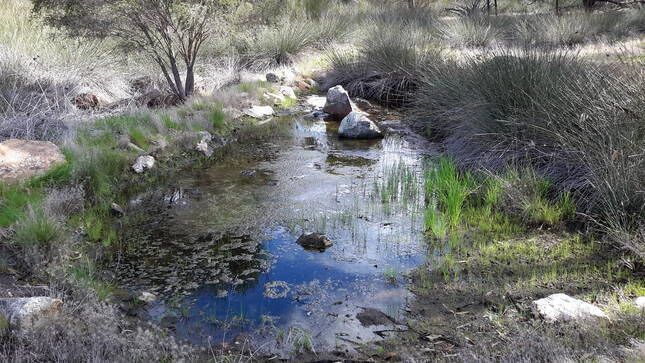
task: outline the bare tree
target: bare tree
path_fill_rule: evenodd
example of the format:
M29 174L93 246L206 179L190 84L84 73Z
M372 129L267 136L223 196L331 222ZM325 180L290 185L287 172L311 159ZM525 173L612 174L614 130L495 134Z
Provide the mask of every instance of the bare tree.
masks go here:
M171 92L182 98L190 96L194 90L194 67L202 46L214 30L212 24L216 14L233 1L230 0L33 0L35 13L43 15L50 24L64 29L73 36L78 36L115 39L123 49L145 53L157 64L166 80Z

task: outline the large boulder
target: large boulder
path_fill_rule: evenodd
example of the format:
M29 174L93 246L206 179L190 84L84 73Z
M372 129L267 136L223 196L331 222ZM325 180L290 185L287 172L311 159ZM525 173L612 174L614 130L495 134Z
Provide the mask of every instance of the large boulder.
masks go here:
M42 175L55 166L64 163L66 159L57 146L50 142L44 141L33 141L14 139L10 139L0 143L0 181L9 182L19 182L37 176Z
M602 319L608 319L607 315L597 307L589 303L574 298L562 293L558 293L532 302L531 309L534 315L542 318L549 322L561 322L587 320Z
M10 328L14 331L22 331L32 329L38 326L44 319L56 316L60 313L63 304L62 300L49 297L29 297L27 298L4 298L0 299L0 314L4 316L9 323Z
M339 129L339 136L344 138L359 139L373 139L382 137L382 133L378 126L365 115L365 114L357 112L352 112L344 118L341 123Z
M323 234L317 233L304 233L298 238L296 242L304 248L310 250L314 250L323 251L327 248L333 245L332 241L328 237Z
M329 89L326 98L326 102L323 108L323 111L336 119L341 120L353 111L353 110L350 98L346 90L342 86L338 85Z

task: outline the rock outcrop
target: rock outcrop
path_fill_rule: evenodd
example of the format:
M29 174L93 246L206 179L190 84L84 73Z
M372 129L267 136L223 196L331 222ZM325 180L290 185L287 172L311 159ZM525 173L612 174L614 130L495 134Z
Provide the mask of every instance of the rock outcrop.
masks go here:
M4 298L0 299L0 312L7 320L12 331L23 331L35 328L45 319L56 316L61 312L63 302L59 299L48 297L30 297L26 298Z
M34 141L14 139L10 139L0 143L0 181L9 182L20 182L36 176L42 175L52 168L66 161L65 157L56 145L50 142L44 141Z
M323 111L336 119L341 120L353 111L353 109L350 98L346 90L342 86L338 85L329 89L326 98L326 102L323 108Z
M587 320L602 319L608 319L607 315L597 307L589 303L574 298L562 293L558 293L532 302L531 309L534 315L542 318L549 322L561 322Z
M373 139L382 137L382 133L378 126L365 115L365 114L357 112L352 112L344 118L341 123L339 129L339 136L343 138L360 139Z

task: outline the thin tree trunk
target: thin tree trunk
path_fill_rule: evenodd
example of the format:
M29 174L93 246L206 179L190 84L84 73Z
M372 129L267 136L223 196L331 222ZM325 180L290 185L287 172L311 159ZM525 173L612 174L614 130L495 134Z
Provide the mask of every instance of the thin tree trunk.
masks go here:
M413 8L415 8L415 0L408 0L408 7L412 9Z
M187 65L186 75L185 86L185 96L187 97L192 95L194 91L194 66L192 65Z
M185 90L181 79L181 76L178 69L176 59L173 57L170 58L170 63L173 76L177 88L178 94L179 97L185 98L186 96Z

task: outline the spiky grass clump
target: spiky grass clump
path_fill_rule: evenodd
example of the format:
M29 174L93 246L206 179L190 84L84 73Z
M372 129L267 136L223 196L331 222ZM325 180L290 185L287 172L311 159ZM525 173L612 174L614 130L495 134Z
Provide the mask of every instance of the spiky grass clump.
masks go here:
M631 231L642 229L645 197L640 191L645 188L645 160L642 156L645 151L645 120L645 92L643 74L622 69L609 69L588 63L565 53L508 52L498 54L484 61L472 60L445 68L427 67L415 105L419 118L425 121L435 137L443 138L447 150L460 165L500 171L511 165L532 167L541 175L552 182L557 193L570 193L579 211L590 216L595 222L618 224Z
M16 226L16 230L13 239L16 243L23 247L40 246L47 246L61 236L61 227L41 210L31 210Z
M392 105L401 105L410 101L417 89L420 70L429 63L440 62L439 52L434 46L434 42L428 34L405 26L391 26L384 29L374 29L359 45L357 53L338 51L330 51L327 56L332 69L324 80L323 88L329 88L339 84L344 86L350 94Z
M487 47L492 45L499 41L503 38L502 30L495 24L485 17L463 17L449 20L438 26L438 30L444 42L450 46L455 48L468 47Z

